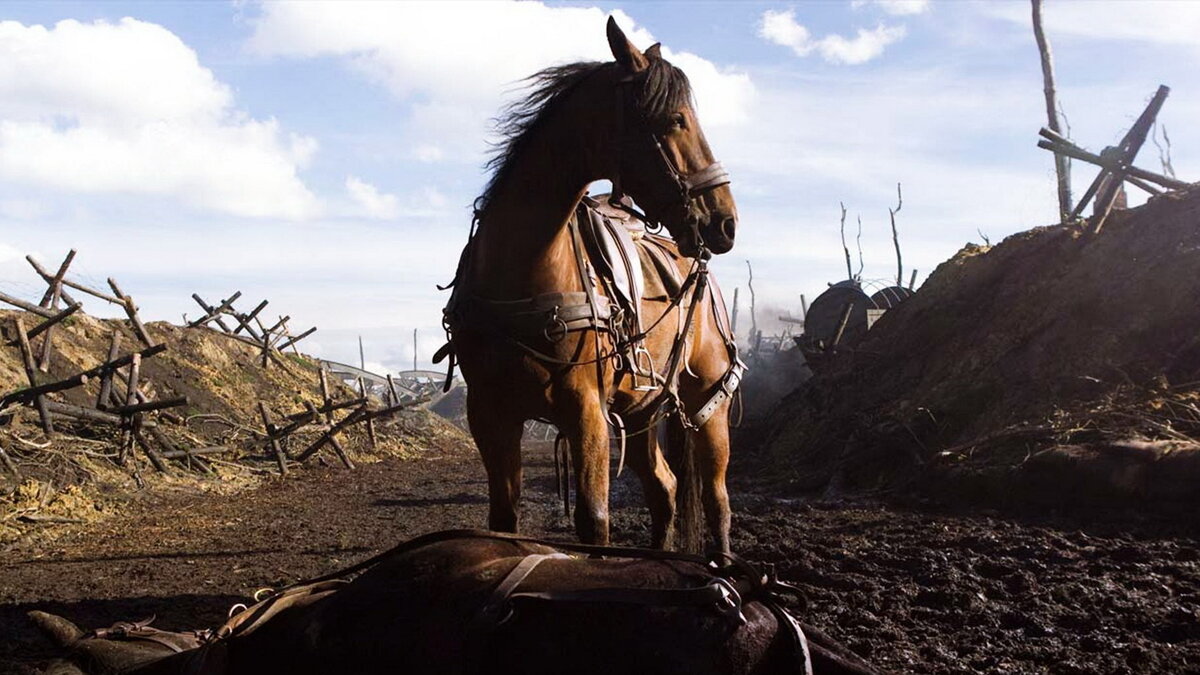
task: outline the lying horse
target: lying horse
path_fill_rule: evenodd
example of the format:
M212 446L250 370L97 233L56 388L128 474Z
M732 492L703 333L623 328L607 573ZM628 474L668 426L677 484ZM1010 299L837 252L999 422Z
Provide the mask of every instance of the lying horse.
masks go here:
M780 604L780 594L793 590L729 555L722 567L695 556L660 551L557 544L482 531L464 530L427 534L347 570L280 591L243 610L216 630L173 633L150 628L146 623L124 624L86 634L64 618L33 611L30 617L59 644L72 650L71 662L58 662L48 673L135 673L143 675L198 675L344 673L607 673L645 672L699 675L710 673L874 673L872 669L818 631L795 621ZM593 556L567 555L564 550ZM344 577L361 572L352 582Z

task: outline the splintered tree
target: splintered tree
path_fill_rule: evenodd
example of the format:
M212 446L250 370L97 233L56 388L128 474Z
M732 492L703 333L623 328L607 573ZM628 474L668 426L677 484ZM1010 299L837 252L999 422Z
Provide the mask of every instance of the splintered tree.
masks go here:
M841 239L844 251L847 270L847 278L853 281L854 275L850 253L845 238L845 222L847 210L842 202L838 202L841 209L840 225Z
M1034 33L1041 59L1044 84L1044 92L1048 123L1048 128L1056 134L1062 134L1056 97L1053 57L1049 42L1044 32L1042 22L1042 0L1032 0L1032 21ZM1057 179L1057 188L1061 222L1068 222L1073 210L1070 183L1070 159L1064 155L1055 153L1055 164Z
M893 241L897 258L897 267L896 286L902 286L903 282L903 268L901 251L895 217L901 210L903 202L901 188L901 183L897 182L897 189L898 203L895 209L889 209Z
M752 342L756 340L758 332L756 320L755 295L753 287L753 272L750 260L745 260L748 271L748 288L750 295L750 308L751 328L750 337Z

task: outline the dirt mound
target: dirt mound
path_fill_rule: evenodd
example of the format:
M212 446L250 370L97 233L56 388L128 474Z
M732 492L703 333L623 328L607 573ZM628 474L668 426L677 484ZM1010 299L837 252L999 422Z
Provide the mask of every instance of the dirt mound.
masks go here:
M1116 497L1195 500L1200 489L1200 330L1200 188L1156 198L1143 207L1113 214L1100 234L1075 226L1044 227L1015 235L991 248L969 245L939 267L914 297L881 318L866 339L786 398L767 422L764 464L773 470L783 468L795 486L808 489L865 488L914 484L937 492L979 497L1066 500Z
M46 437L33 408L18 408L11 418L0 421L0 446L12 462L0 466L0 541L31 526L85 520L136 491L142 480L160 485L186 481L211 483L210 489L226 490L276 470L268 453L258 403L265 402L278 423L283 415L304 411L305 402L321 406L317 360L292 353L263 369L259 349L214 331L155 322L147 325L151 337L168 349L142 361L140 373L141 389L153 401L186 395L189 405L146 416L156 423L151 439L162 452L164 442L179 450L227 446L228 450L196 460L184 458L168 461L172 476L158 475L137 452L134 464L121 467L115 463L122 433L118 427L55 417L56 433ZM405 456L462 443L462 433L425 409L413 409L376 421L377 444L370 446L364 424L352 425L339 437L349 456L360 462L387 456ZM55 329L52 364L43 381L53 382L101 364L108 351L110 337L114 329L122 334L122 355L143 348L125 322L75 314ZM0 344L0 393L22 388L28 385L18 349ZM99 391L98 377L84 386L48 395L51 400L88 408L94 407ZM312 424L289 437L291 453L297 453L324 432ZM5 341L13 337L13 318L24 315L27 327L35 323L26 313L0 310L0 330ZM331 377L334 400L357 399L358 394ZM324 462L320 453L311 461ZM86 485L84 492L70 486Z
M457 386L449 391L430 406L430 410L464 430L468 430L467 409L467 390L465 386Z

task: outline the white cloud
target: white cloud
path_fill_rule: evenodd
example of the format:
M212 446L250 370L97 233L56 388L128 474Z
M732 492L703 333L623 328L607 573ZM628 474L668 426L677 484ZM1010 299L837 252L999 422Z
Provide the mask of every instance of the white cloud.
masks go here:
M426 186L413 193L400 197L396 195L381 192L376 186L353 176L347 176L345 183L345 188L350 199L351 207L346 214L351 217L359 217L377 220L390 220L404 218L445 216L449 201L437 188Z
M1043 14L1047 32L1053 42L1057 36L1075 36L1093 39L1130 41L1166 45L1196 46L1200 27L1200 3L1171 0L1141 0L1137 2L1118 2L1091 0L1076 0L1071 2L1055 2L1044 5ZM1029 7L1023 3L984 3L981 7L984 12L1011 22L1029 26L1031 21Z
M869 5L877 6L886 13L895 16L907 16L921 14L929 10L931 6L930 0L852 0L851 6L855 9Z
M373 185L353 176L347 176L345 183L345 187L351 198L359 208L362 215L368 218L377 219L392 219L397 217L400 211L398 198L394 195L382 193Z
M520 80L549 65L581 60L611 61L604 29L607 13L598 8L550 7L538 2L419 3L347 2L265 2L248 47L257 54L299 58L330 56L345 58L360 72L402 100L419 97L428 109L454 108L467 119L486 120ZM736 124L745 119L754 90L747 74L723 69L695 54L664 49L663 54L686 71L693 84L706 126ZM619 10L612 13L632 41L642 49L655 42L652 35Z
M140 194L173 198L198 208L242 216L304 218L317 214L318 201L298 176L317 148L315 139L285 133L275 119L255 120L235 109L231 91L200 64L194 51L166 28L126 17L117 23L61 21L52 28L9 21L0 22L0 174L5 180L72 192Z
M412 151L413 157L419 161L426 163L432 163L441 161L446 156L441 147L433 144L424 144L418 146Z
M809 30L797 21L794 11L766 10L761 17L759 35L770 42L791 48L797 56L804 57L816 51L826 61L833 64L858 65L879 57L887 46L902 39L907 32L904 26L887 26L882 24L873 29L858 29L854 38L849 38L836 34L831 34L819 39L813 39Z

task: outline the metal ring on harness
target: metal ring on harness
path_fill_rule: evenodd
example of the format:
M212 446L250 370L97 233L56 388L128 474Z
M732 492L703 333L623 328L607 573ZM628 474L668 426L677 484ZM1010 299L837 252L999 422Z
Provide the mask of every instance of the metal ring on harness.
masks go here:
M555 307L552 314L548 319L547 324L543 330L543 336L548 341L552 343L558 343L565 339L569 331L567 324L558 314L558 308Z

